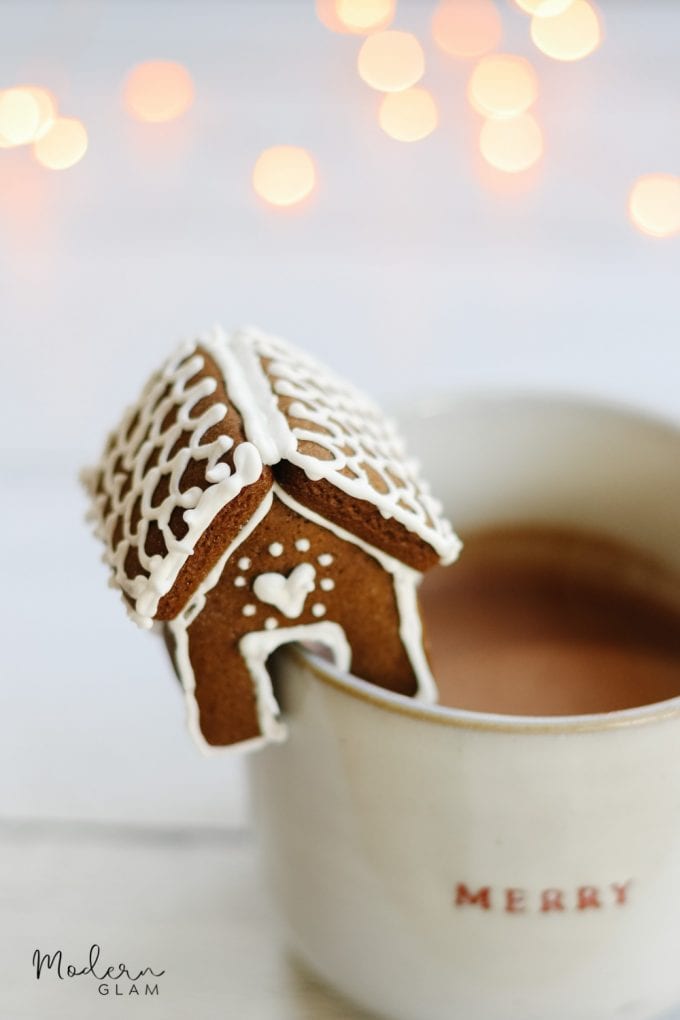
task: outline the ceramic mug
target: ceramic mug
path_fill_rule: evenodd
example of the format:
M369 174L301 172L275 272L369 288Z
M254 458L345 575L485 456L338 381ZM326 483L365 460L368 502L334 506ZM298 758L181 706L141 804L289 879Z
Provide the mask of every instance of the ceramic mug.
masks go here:
M320 976L357 1003L394 1020L647 1020L680 1006L680 697L655 705L597 715L549 718L494 715L425 705L368 685L293 647L278 658L275 683L289 727L289 740L250 757L248 764L265 871L294 951ZM660 557L680 572L680 430L631 411L567 397L491 396L453 398L413 413L402 422L412 450L423 453L425 470L457 528L524 521L583 526L610 534Z

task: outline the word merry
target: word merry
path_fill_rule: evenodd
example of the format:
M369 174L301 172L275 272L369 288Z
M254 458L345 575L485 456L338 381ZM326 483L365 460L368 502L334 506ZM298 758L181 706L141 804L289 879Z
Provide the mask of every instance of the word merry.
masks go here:
M554 912L600 910L605 908L626 906L628 900L632 879L620 883L614 882L603 885L583 885L572 889L552 888L533 890L517 887L508 887L501 889L488 885L473 889L461 882L456 885L453 900L454 906L459 908L472 906L487 911L494 910L512 914L532 912L545 914Z

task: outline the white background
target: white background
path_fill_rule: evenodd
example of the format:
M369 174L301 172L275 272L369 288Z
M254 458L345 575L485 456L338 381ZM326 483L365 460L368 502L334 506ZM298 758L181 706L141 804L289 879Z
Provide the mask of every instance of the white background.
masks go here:
M479 124L464 102L467 68L437 53L428 36L432 2L401 0L397 25L416 30L426 45L428 83L440 102L441 127L430 139L410 147L387 139L376 125L377 98L354 71L359 41L327 31L315 17L312 1L3 3L0 51L3 85L32 79L54 89L64 112L84 118L91 149L80 165L59 174L38 167L24 150L0 151L0 317L3 357L0 391L3 484L3 680L0 719L0 812L6 816L239 825L245 816L238 761L231 756L204 761L184 734L182 705L163 650L155 640L133 628L106 582L97 547L82 520L85 504L75 480L79 466L97 457L105 434L149 372L178 340L219 320L227 327L249 321L291 338L379 395L403 398L435 389L487 386L555 388L593 392L679 416L680 346L678 335L680 241L652 241L633 229L626 216L627 191L638 173L680 170L680 61L680 3L615 0L603 5L607 35L601 52L576 65L557 64L532 49L526 17L502 2L506 49L532 56L541 81L537 113L545 132L546 153L539 170L518 183L483 170L475 149ZM154 57L181 60L194 76L198 98L186 118L167 126L136 125L121 107L121 82L133 63ZM299 211L276 212L255 199L249 180L260 149L280 141L308 146L318 162L319 184L315 198Z

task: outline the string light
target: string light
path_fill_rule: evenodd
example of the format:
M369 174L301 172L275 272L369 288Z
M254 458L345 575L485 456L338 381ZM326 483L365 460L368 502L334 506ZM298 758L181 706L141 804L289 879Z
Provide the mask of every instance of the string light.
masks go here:
M400 92L388 93L381 102L379 113L379 124L388 136L396 140L404 142L414 142L425 138L435 130L438 122L438 111L434 100L429 91L421 87L414 87Z
M31 85L24 85L8 90L8 101L5 106L3 120L8 126L2 133L5 147L30 143L45 134L54 121L57 111L57 102L51 92L44 87ZM7 136L8 129L10 137Z
M384 29L390 25L394 17L395 11L395 0L335 0L335 7L338 20L348 31L359 34Z
M55 170L63 170L71 167L81 160L87 150L88 144L87 132L82 122L75 118L57 117L47 132L34 143L33 150L36 160L44 167Z
M41 109L38 101L29 89L17 87L4 90L0 95L0 134L8 147L26 144L33 140L41 127Z
M482 156L493 167L505 173L519 173L528 169L536 163L543 153L543 141L541 129L533 116L526 113L511 119L487 119L481 129L479 143Z
M387 28L393 20L396 6L396 0L316 0L316 9L317 17L326 28L341 34L363 34Z
M563 13L571 4L574 0L514 0L516 6L526 13L532 15L543 17L552 17Z
M638 178L631 188L628 201L628 208L630 219L637 228L647 235L658 238L669 237L680 232L680 178L667 174L650 174Z
M49 130L57 116L57 101L51 92L44 87L36 86L24 86L25 89L30 92L38 106L40 113L40 122L33 139L36 140L43 136Z
M531 38L539 50L547 56L560 61L576 61L588 56L598 48L602 39L602 31L599 17L592 4L585 0L573 0L561 14L552 17L534 16L531 22Z
M128 75L124 84L124 103L129 113L138 120L149 123L161 123L171 121L182 116L194 101L194 85L187 69L181 64L168 61L148 61L135 66Z
M255 163L252 180L254 191L267 203L280 207L288 207L298 204L311 194L316 184L316 170L314 162L309 152L303 148L284 145L270 147L262 152Z
M475 110L486 117L497 117L502 118L513 117L525 112L536 100L538 88L537 76L529 61L522 57L502 54L482 58L475 67L468 84L468 99Z
M432 19L432 32L435 43L448 55L462 59L469 59L481 56L495 49L500 44L502 33L502 25L499 13L492 0L444 0L437 6Z
M415 36L407 32L391 30L374 34L366 39L360 50L358 58L358 69L360 77L369 85L377 90L387 92L401 91L417 83L424 73L425 66L424 55L421 45Z
M348 34L351 30L340 19L337 12L337 0L316 0L315 4L317 17L325 27L337 33L344 34Z

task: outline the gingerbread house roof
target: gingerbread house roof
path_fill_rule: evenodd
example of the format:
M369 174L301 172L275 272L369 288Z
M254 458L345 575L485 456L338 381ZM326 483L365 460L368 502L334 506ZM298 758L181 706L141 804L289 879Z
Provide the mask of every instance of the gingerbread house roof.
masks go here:
M394 519L432 548L442 562L449 562L457 555L460 545L443 513L441 504L431 496L427 484L421 479L417 463L408 457L394 424L373 401L312 357L279 338L266 335L252 327L238 332L228 340L217 332L213 337L215 359L223 365L228 389L243 416L246 435L259 449L266 464L273 465L284 461L296 466L313 482L324 480L354 499L371 503L386 521ZM241 382L251 387L248 396L241 389Z
M271 466L285 462L314 483L324 483L377 511L385 524L396 522L426 545L444 563L456 557L460 544L403 448L394 427L369 399L312 359L285 342L251 329L229 336L217 328L210 335L182 346L148 382L139 399L109 438L99 467L87 473L95 529L105 546L104 557L137 622L149 627L154 617L173 616L158 611L174 589L181 588L191 559L211 566L230 543L273 484ZM186 581L183 603L193 591L191 580Z

